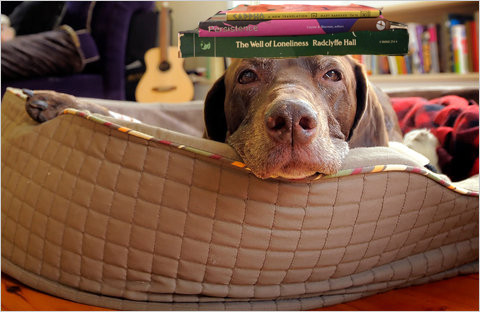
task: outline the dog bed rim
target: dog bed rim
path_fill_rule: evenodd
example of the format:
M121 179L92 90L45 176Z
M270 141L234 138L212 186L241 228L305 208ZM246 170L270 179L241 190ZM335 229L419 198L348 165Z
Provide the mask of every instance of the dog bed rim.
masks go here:
M174 146L154 142L95 123L85 117L78 118L77 113L73 114L66 113L50 123L39 125L26 116L24 109L25 102L10 93L8 99L15 104L10 106L16 110L8 111L8 100L5 109L5 129L11 130L11 137L6 136L5 147L14 150L24 143L30 142L29 146L15 154L4 154L9 155L2 164L6 170L4 174L6 178L16 174L22 182L11 179L16 189L10 189L5 184L6 196L2 200L3 207L10 207L1 211L11 221L6 223L6 234L2 233L2 239L6 238L5 251L1 258L8 260L1 263L5 271L9 258L14 265L21 265L28 269L41 268L45 264L54 264L53 269L59 269L61 276L46 274L40 270L31 270L68 285L73 289L80 288L93 295L100 289L100 293L123 299L119 302L129 303L131 299L136 303L145 304L144 308L154 308L159 306L153 303L147 306L147 302L168 301L162 307L174 309L187 309L185 301L190 298L197 301L202 301L201 309L223 308L219 304L203 305L204 300L210 301L212 297L229 299L234 298L286 298L272 308L283 309L288 308L283 304L293 296L301 298L308 294L322 294L319 300L325 300L323 294L336 296L348 287L353 286L362 288L349 288L353 292L367 290L383 290L389 282L394 275L397 280L419 276L425 276L449 268L455 268L474 259L478 259L478 219L478 198L466 197L451 191L429 179L417 174L409 174L404 172L386 173L380 174L372 179L365 174L356 175L344 178L324 179L292 186L285 182L268 183L256 178L242 169L236 169L218 161L208 159L203 155L191 154L194 152L181 150ZM101 216L102 208L102 202L96 207L67 192L72 188L59 188L57 183L52 188L46 186L50 183L42 182L42 178L48 178L49 171L40 168L50 168L56 159L50 155L31 153L37 141L49 142L49 139L60 144L68 145L75 154L83 156L91 151L97 152L92 157L118 164L117 168L125 168L131 172L129 164L134 163L147 168L143 174L156 174L148 166L148 162L141 159L128 157L127 151L133 151L137 148L149 150L151 159L157 161L165 158L154 158L156 152L169 155L167 159L173 159L169 166L151 185L155 185L155 182L179 185L188 190L188 201L185 206L185 223L176 223L177 227L183 226L183 232L173 232L166 228L160 227L160 224L168 224L164 220L178 220L182 218L164 218L159 212L183 209L181 206L163 199L164 194L171 194L178 198L175 192L163 193L163 188L161 199L126 193L123 188L112 187L113 195L107 205L120 209L109 209L105 219ZM192 191L193 186L197 189L208 190L214 197L216 192L225 197L233 197L239 202L243 200L242 206L229 205L228 203L219 205L217 200L211 207L216 211L229 212L223 217L218 214L210 214L205 218L219 225L223 222L228 230L223 232L220 227L212 227L209 244L202 249L207 252L205 259L197 261L198 257L194 258L191 265L187 265L181 271L175 271L175 264L181 262L187 264L189 257L180 253L180 257L173 258L175 262L166 273L158 269L163 266L161 262L157 262L156 269L142 269L142 263L150 265L150 258L144 257L145 253L136 251L149 250L153 257L162 255L159 248L155 249L158 234L166 238L168 234L172 239L164 239L165 245L181 248L188 246L184 243L189 241L196 245L204 240L196 235L199 229L210 229L194 221L199 216L197 207L188 203L197 202L207 197L197 196ZM312 260L310 265L298 265L292 266L292 261L286 256L281 263L288 264L284 267L296 274L294 280L284 280L277 282L269 282L267 278L265 283L259 284L268 286L268 293L255 293L256 289L248 285L257 285L259 275L252 278L250 283L244 283L240 280L230 281L239 287L225 288L223 283L204 275L197 280L190 278L194 270L199 271L197 264L204 265L213 269L225 267L225 265L216 261L226 254L234 255L236 261L226 265L227 268L242 268L256 270L255 272L271 272L276 275L277 268L267 263L267 255L275 255L279 252L294 254L298 252L309 252L314 251L313 255L307 253L307 258ZM120 267L116 261L119 253L106 253L104 248L106 244L123 246L122 250L126 250L127 270L146 273L145 278L138 279L138 275L133 275L126 279L120 274L106 275L102 273L98 277L88 274L84 274L85 280L89 280L97 285L106 285L107 289L82 285L82 272L95 271L95 267L79 261L78 270L69 270L70 266L76 261L69 261L69 255L89 258L99 260L103 269L105 265ZM364 252L353 249L351 255L364 255L355 261L359 263L365 259L365 267L352 272L360 275L349 274L349 270L339 266L338 276L332 273L325 275L326 279L315 278L306 288L294 286L298 283L305 283L301 274L297 273L305 267L310 275L310 267L329 270L329 263L320 261L323 253L325 259L333 259L327 252L339 249L338 254L343 259L338 263L349 265L349 255L345 253L346 247L361 244L359 248ZM268 209L273 212L267 216L262 224L248 221L255 219L257 210L251 204L263 198L255 197L255 190L258 183L276 187L277 194L283 194L290 189L309 189L307 200L299 204L289 199L286 201L278 195L275 201L267 205ZM238 195L229 193L229 189L216 188L201 184L211 176L198 174L212 168L220 173L217 185L221 184L222 171L227 173L222 177L247 176L246 183L253 183L246 192ZM153 224L143 222L134 215L129 219L128 212L123 218L117 214L131 211L121 196L137 197L144 202L151 200L153 209L158 213ZM158 138L164 138L177 142L184 142L188 145L226 155L231 159L239 159L233 154L228 153L232 150L227 144L220 144L220 149L203 147L210 141L202 140L182 140L183 136L163 136L164 130L156 132L152 131L147 127L143 133L152 134ZM264 262L261 267L247 265L251 262L259 263L249 254L238 255L240 249L252 249L248 243L242 243L243 234L255 227L259 229L250 236L257 241L261 236L269 244L257 249L260 253ZM55 253L49 249L41 248L41 254L35 254L37 241L30 239L35 235L40 236L41 241L47 241L47 233L60 234L51 236L62 237L62 242L52 243L59 248L61 257L65 262L48 261L47 257ZM23 162L17 162L19 153L30 153L37 158L45 159L46 163L39 160L40 170L32 170L29 172L40 172L39 176L29 177L17 172L24 169ZM41 193L27 187L25 193L18 185L30 185L32 181L47 191L51 189L52 197L57 196L62 197L66 200L55 204L55 210L48 204L50 200L41 200L47 206L37 208ZM363 225L374 230L359 236L365 237L365 241L344 241L345 233L351 233L352 237L359 237L354 231L342 232L346 225L359 226ZM110 141L110 136L124 147L123 153L122 160L110 158L111 154L102 153L97 151L105 151ZM284 248L283 233L290 234L290 230L297 231L304 231L307 245L301 246L300 242L301 235L293 237L289 248ZM27 215L30 211L46 218L45 227L35 228L31 226L29 220L36 220L17 216ZM192 179L188 181L179 179L168 170L172 168L181 168L182 172L190 170ZM341 192L356 183L366 183L362 190L354 196ZM209 261L210 250L232 245L239 246L231 252L219 252ZM54 229L56 223L47 220L62 215L67 210L67 217L57 233ZM153 276L165 277L164 282L172 282L173 288L150 284ZM78 176L78 172L86 173L91 170L80 170L89 166L65 173L71 181L75 180L79 181L84 178ZM379 206L377 222L375 216L370 220L359 217L361 211L366 213ZM100 238L100 245L96 244L84 249L83 243L86 236L93 238ZM404 156L395 161L386 159L382 164L402 163L405 158L404 165L415 166L415 162L410 162ZM181 295L178 300L163 299L164 294L195 294L191 297ZM69 135L60 140L55 134L63 130L57 126L67 126ZM403 187L397 187L396 182L402 182L406 189L414 192L409 199L402 193ZM241 223L237 236L230 230L237 219ZM223 233L225 237L231 235L230 243L214 240L213 237L220 237ZM122 235L105 235L95 232L97 228L108 230L113 234L118 233ZM31 205L24 194L39 194ZM265 308L267 305L255 306L236 305L235 308L243 307L245 309ZM155 234L148 239L146 235L138 235L146 232L134 230L148 229ZM146 282L147 292L137 288L139 280ZM374 161L365 163L364 167L381 163L381 158L374 158ZM352 201L367 199L366 205L351 205ZM131 281L135 282L131 288L128 284L115 285L114 280L127 282ZM105 251L97 257L87 251L93 249ZM394 234L406 233L399 236L392 235L388 240L393 242L390 249L387 242L387 233ZM101 139L91 141L85 133L92 135L101 135ZM237 187L237 179L229 179L230 189ZM289 309L312 308L316 306L302 305L293 306ZM29 136L31 132L37 133L43 138L40 140ZM298 226L284 224L296 218ZM354 162L343 168L356 167L362 162ZM90 141L98 143L95 147L105 146L105 148L91 148ZM237 266L237 257L245 260L244 264ZM80 210L86 213L86 218L82 218L77 214ZM430 231L430 227L423 223L429 220L434 224ZM107 221L106 226L95 222L101 219ZM133 124L117 122L137 130ZM173 279L168 278L170 272L178 272ZM392 258L382 256L392 250ZM217 285L223 288L218 291L210 287ZM107 186L97 180L98 188ZM408 216L405 222L400 222L401 216ZM144 241L153 248L143 248ZM23 259L35 260L27 265ZM237 211L243 209L243 217L238 215ZM106 117L106 121L115 122L115 119ZM195 173L203 179L193 179ZM179 161L184 159L188 162L189 166ZM69 273L74 273L70 282L68 277ZM403 261L403 257L412 255L408 260ZM410 209L415 209L419 212L410 213ZM299 302L300 299L294 299L288 302ZM392 206L397 206L393 211L388 210ZM75 161L80 159L73 157L67 157ZM399 205L391 205L393 199ZM378 188L379 182L386 187ZM324 237L318 230L322 231L326 231ZM132 254L132 263L127 262ZM193 248L186 248L182 250L197 250ZM314 213L307 216L307 210ZM290 287L294 287L294 294L292 294ZM59 285L51 284L50 289ZM322 226L324 219L328 225ZM87 218L90 211L92 219ZM172 258L164 253L163 257ZM348 214L351 218L342 218ZM21 276L26 276L24 272L20 272ZM80 144L75 140L81 138ZM162 160L161 165L168 164ZM402 246L406 247L400 254ZM365 149L368 156L370 150ZM394 177L403 176L398 180ZM81 185L75 182L71 185ZM450 218L446 228L447 218ZM307 221L312 221L310 227ZM196 308L194 304L188 307ZM299 260L306 259L299 256ZM70 165L63 168L72 168ZM328 210L326 214L321 211ZM378 226L379 232L375 234ZM37 262L41 267L35 266ZM125 184L127 189L130 184ZM39 283L33 282L38 287ZM42 151L39 147L36 151ZM373 253L369 254L369 248ZM49 146L44 144L45 149ZM356 158L353 152L352 157ZM58 278L62 276L67 278Z
M447 180L441 176L423 167L418 167L401 164L389 164L385 165L380 165L352 168L354 169L343 169L334 174L328 175L317 173L309 177L301 179L289 179L278 177L271 177L266 180L273 180L289 182L308 183L324 179L329 179L364 174L384 172L404 172L422 175L457 193L468 196L478 197L480 192L467 189L457 185ZM245 163L228 157L190 146L167 140L162 140L150 135L106 120L87 111L82 111L72 108L68 108L63 111L62 115L71 115L75 117L79 117L95 123L140 139L179 149L197 155L221 162L229 166L251 172L251 170ZM6 90L23 99L27 99L27 95L20 89L8 87Z

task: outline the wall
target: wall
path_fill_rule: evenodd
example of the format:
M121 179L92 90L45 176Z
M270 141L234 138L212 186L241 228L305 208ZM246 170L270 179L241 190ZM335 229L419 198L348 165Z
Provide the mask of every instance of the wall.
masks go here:
M172 9L172 42L173 46L177 46L178 42L178 37L177 35L179 31L193 29L197 27L199 22L206 19L221 10L225 10L228 8L229 2L225 1L168 1L168 7ZM223 59L219 60L211 60L214 58L185 58L185 70L191 70L200 67L207 68L211 64L223 64ZM217 78L218 73L214 73L211 78L213 80ZM159 1L156 6L160 5ZM215 72L219 72L216 69Z

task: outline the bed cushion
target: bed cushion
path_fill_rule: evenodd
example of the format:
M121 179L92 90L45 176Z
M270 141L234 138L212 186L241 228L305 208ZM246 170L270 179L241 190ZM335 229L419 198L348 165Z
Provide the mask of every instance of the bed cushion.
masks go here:
M2 271L30 286L55 295L79 302L117 309L137 310L144 309L194 309L291 310L316 308L351 300L388 290L478 271L478 179L455 184L425 169L397 151L387 148L352 149L342 170L332 176L317 176L300 181L276 179L260 180L253 175L228 145L147 125L137 125L71 110L47 123L37 124L24 112L24 95L17 90L9 90L2 101Z

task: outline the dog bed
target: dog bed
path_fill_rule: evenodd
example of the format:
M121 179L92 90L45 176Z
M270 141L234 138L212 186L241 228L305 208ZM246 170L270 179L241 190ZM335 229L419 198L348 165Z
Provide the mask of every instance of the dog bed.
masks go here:
M455 184L425 169L401 153L386 147L353 149L349 154L342 170L332 176L318 176L299 181L275 179L261 180L253 175L228 145L169 130L97 116L69 109L62 115L44 124L37 124L24 112L25 98L20 90L9 89L2 102L2 271L35 289L78 302L117 309L135 310L188 309L292 310L318 308L393 289L478 271L478 177ZM201 119L193 106L157 105L157 110L174 112L161 119L171 121L189 111ZM152 110L142 105L111 104L109 108L135 116Z

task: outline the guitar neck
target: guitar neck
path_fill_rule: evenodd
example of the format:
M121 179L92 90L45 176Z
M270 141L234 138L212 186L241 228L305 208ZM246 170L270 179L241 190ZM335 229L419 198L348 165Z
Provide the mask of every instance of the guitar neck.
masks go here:
M160 14L159 33L160 51L160 62L168 62L168 49L170 36L169 21L169 8L164 5L166 4L162 4L162 6Z

